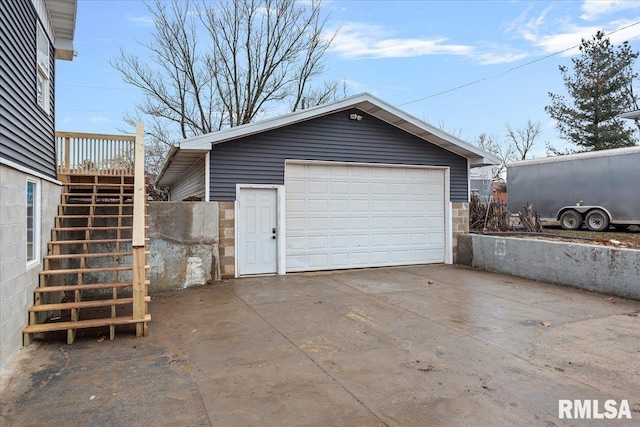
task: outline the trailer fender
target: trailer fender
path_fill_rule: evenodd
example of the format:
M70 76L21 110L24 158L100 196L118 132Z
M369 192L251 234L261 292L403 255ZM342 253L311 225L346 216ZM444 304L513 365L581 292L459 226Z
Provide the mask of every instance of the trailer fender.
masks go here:
M604 211L608 216L610 221L614 221L614 219L609 211L605 208L601 206L588 206L568 205L570 206L565 206L560 209L556 215L556 220L560 220L560 218L565 211L569 210L573 210L579 213L584 217L592 210L597 209Z

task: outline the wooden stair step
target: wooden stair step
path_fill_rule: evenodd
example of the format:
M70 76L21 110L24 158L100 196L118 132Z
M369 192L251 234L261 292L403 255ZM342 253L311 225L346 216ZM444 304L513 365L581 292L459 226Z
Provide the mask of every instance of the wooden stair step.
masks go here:
M123 193L119 192L105 193L88 192L90 193L80 192L63 192L61 196L67 197L90 198L94 197L105 198L119 198L124 196L131 197L132 193Z
M45 255L44 259L52 260L59 259L65 259L88 258L113 257L119 257L132 256L132 252L107 252L105 253L77 253L65 254ZM145 254L149 255L149 251L145 251Z
M76 309L80 309L104 307L131 304L133 303L133 298L116 298L118 299L98 300L93 300L77 302L72 302L49 304L44 304L34 305L29 308L29 312L39 312L52 311ZM145 296L145 302L150 302L151 300L150 296Z
M56 227L52 228L52 231L77 231L98 230L123 230L132 229L133 227L132 225L124 226L86 226L82 226L72 227ZM145 228L149 228L146 225Z
M53 241L48 242L49 245L59 245L76 244L107 243L115 243L132 242L131 238L127 239L101 239L89 240L81 239L75 240ZM145 238L145 241L148 242L150 238Z
M71 219L104 218L108 219L113 218L131 218L134 216L131 214L122 214L124 215L113 214L85 215L81 215L76 214L72 215L57 215L55 219Z
M64 208L89 208L92 206L95 208L121 208L119 207L126 208L133 207L133 200L129 203L102 203L98 202L94 203L63 203L59 204ZM147 206L149 205L144 205Z
M33 291L36 293L61 292L80 290L97 290L117 288L124 288L133 286L132 282L116 282L114 283L102 283L94 284L74 285L44 286L38 287ZM150 281L145 279L145 285L150 285Z
M132 324L151 321L151 314L146 314L143 320L136 320L131 317L133 316L126 316L111 318L92 319L75 321L55 322L39 324L29 325L22 330L26 334L59 331L74 329L78 329L128 324Z
M48 270L44 270L39 273L40 276L56 275L63 274L75 274L86 273L120 271L124 271L133 270L133 265L128 265L126 266L98 267L88 268L72 268L68 269ZM149 265L145 265L145 269L149 269Z
M134 183L106 183L74 182L70 183L65 183L65 188L97 188L108 189L129 188L134 188Z

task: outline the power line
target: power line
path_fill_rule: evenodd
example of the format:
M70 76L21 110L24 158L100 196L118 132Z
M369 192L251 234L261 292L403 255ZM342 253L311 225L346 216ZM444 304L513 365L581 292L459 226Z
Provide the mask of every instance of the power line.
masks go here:
M478 79L434 94L403 103L398 105L402 106L407 105L432 98L448 93L473 85L477 84L481 82L498 78L518 69L522 68L568 51L577 48L581 44L577 44L568 48L555 52L508 69L498 74ZM640 24L640 20L617 29L605 35L609 36L623 30Z
M106 89L113 90L136 91L137 89L126 87L111 87L107 86L85 85L69 84L61 83L56 84L59 86L81 88Z

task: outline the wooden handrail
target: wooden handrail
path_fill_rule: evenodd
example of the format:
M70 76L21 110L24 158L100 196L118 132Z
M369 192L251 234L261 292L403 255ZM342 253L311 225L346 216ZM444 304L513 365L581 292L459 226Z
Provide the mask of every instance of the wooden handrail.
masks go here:
M67 175L72 174L119 175L133 175L135 136L127 135L119 135L97 134L74 132L56 132L56 152L58 173Z

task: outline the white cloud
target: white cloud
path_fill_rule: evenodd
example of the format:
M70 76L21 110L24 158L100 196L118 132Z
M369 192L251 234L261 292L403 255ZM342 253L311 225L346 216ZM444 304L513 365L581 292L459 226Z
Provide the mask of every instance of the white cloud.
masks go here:
M147 15L145 16L128 16L124 19L128 22L134 26L139 27L151 27L155 24L154 23L153 17Z
M601 30L607 33L616 32L608 36L613 44L619 44L625 41L640 38L640 25L631 26L622 30L616 31L632 24L639 18L631 18L623 20L611 21L599 24L580 24L565 15L551 16L552 7L547 8L538 14L531 16L532 8L530 7L505 27L505 31L517 38L525 39L534 49L530 49L530 56L545 55L561 52L563 56L570 56L578 53L578 46L582 39L589 39ZM615 3L617 2L604 1L602 3ZM612 5L608 10L613 11ZM636 3L640 6L640 2Z
M579 17L584 20L592 21L609 14L625 10L640 8L640 2L628 0L585 0L581 7L583 14Z
M444 37L424 38L395 38L391 32L378 25L351 22L342 25L331 45L331 50L348 59L375 58L396 58L446 54L451 55L469 55L474 50L471 46L447 43L448 39Z

